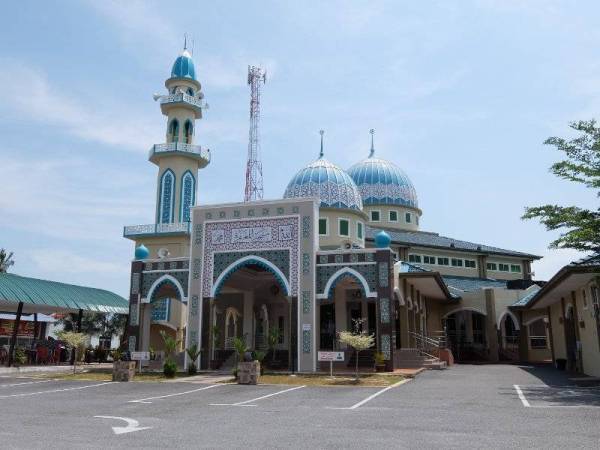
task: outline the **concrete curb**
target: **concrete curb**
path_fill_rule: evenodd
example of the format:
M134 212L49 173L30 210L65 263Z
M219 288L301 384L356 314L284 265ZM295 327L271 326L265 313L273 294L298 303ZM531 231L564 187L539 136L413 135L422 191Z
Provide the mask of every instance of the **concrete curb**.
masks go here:
M65 366L37 366L15 367L0 367L0 375L8 375L28 373L37 373L46 372L56 373L69 372L73 372L73 365L67 365ZM78 368L82 368L79 365Z

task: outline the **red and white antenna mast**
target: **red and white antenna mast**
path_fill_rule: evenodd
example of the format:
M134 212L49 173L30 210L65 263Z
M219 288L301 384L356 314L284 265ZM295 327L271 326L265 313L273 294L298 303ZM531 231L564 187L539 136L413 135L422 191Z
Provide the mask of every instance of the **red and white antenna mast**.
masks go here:
M249 139L244 202L259 200L263 199L263 184L262 163L260 157L260 133L259 129L260 115L260 103L261 87L266 81L266 71L256 66L248 66L248 84L251 90Z

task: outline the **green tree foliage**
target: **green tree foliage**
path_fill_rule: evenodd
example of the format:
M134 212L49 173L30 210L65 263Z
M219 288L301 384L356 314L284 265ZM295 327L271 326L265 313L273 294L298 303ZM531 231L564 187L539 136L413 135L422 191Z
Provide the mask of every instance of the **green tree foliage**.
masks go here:
M85 312L82 317L82 321L81 332L89 335L96 334L103 336L120 335L124 332L127 316L122 314L111 314L92 312ZM63 329L67 331L73 331L77 330L78 313L72 313L65 316L58 321L63 325Z
M6 250L2 248L1 250L0 248L0 273L7 273L10 266L14 265L13 255L13 252L9 252Z
M367 335L365 332L361 331L364 319L359 319L354 321L354 331L343 331L339 332L338 337L339 342L351 347L355 350L355 358L356 362L355 371L355 377L357 381L359 377L358 370L359 352L370 348L374 345L375 341L374 335Z
M569 126L580 134L576 137L569 140L557 137L550 137L543 144L552 146L566 154L566 159L552 165L550 171L560 178L582 184L591 189L595 190L598 197L600 197L600 128L596 126L595 120L572 122ZM547 230L565 230L559 237L550 244L550 248L569 248L581 251L600 252L600 209L591 210L575 206L544 205L535 207L527 207L522 219L529 219L538 218Z

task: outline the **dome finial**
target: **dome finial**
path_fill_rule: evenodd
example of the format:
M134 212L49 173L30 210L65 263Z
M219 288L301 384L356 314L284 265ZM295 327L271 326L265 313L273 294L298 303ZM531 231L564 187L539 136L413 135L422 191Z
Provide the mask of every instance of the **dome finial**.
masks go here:
M371 145L369 157L371 157L373 156L375 151L374 146L374 135L375 131L374 129L370 129L369 133L371 134Z
M319 132L321 137L320 150L319 158L323 158L324 154L323 141L323 137L325 132L322 128Z
M184 50L187 50L187 33L184 33Z

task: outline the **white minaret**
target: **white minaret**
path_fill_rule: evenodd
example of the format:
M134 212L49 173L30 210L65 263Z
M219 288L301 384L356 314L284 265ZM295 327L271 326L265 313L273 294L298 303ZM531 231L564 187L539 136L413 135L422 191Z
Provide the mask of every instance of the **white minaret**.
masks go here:
M197 180L198 170L207 166L210 161L210 150L195 144L195 122L202 117L202 111L209 107L204 101L200 82L196 79L195 68L191 55L184 44L184 49L174 62L170 77L164 82L169 94L165 95L154 94L154 99L160 102L161 110L167 118L167 126L165 144L155 144L150 151L149 160L158 165L156 219L157 224L170 224L190 221L190 208L196 204Z

